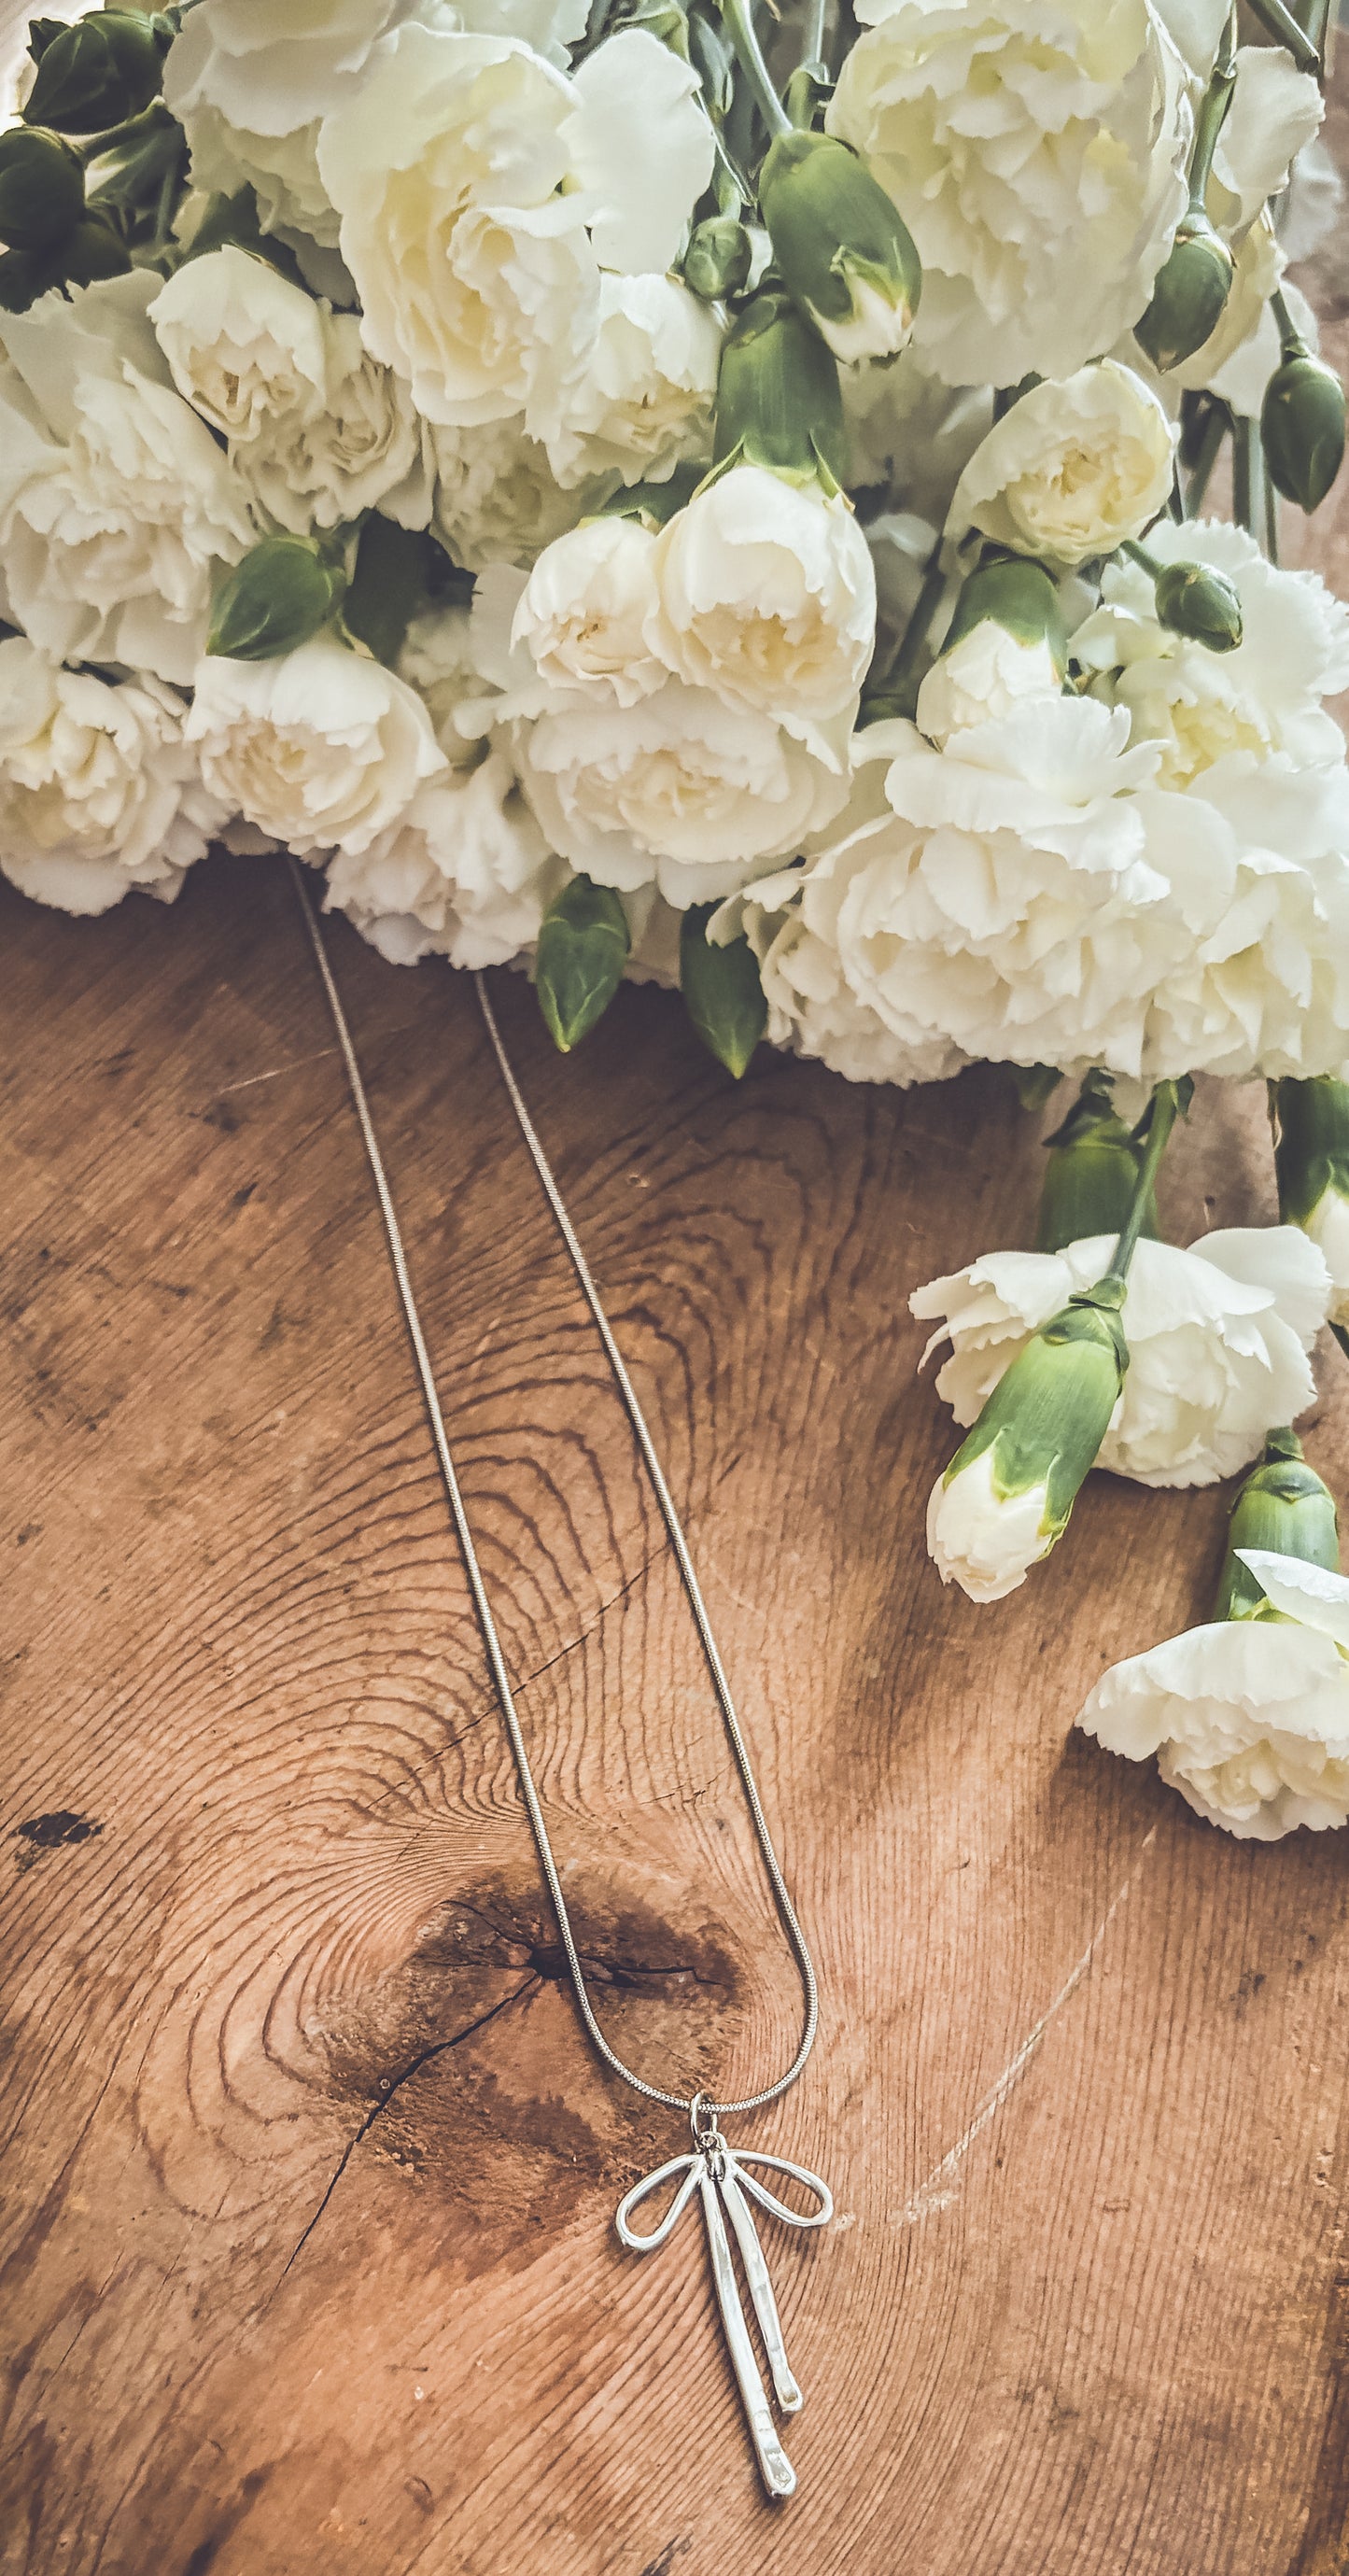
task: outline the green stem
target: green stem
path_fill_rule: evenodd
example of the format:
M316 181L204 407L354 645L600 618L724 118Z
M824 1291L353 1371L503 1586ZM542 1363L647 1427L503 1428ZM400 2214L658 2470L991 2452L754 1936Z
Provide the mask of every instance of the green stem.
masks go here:
M749 82L771 136L792 132L791 122L773 85L758 39L753 16L753 0L720 0L721 13L737 56Z
M157 204L151 247L152 256L157 256L164 251L169 241L181 185L181 173L176 161L166 173Z
M1141 541L1125 539L1121 543L1119 551L1134 561L1155 581L1163 570L1162 564Z
M1231 103L1236 80L1236 13L1234 8L1227 21L1217 61L1199 109L1189 177L1190 207L1202 211L1216 147Z
M886 678L882 694L886 702L894 701L898 712L912 717L916 700L916 684L932 621L945 587L946 577L942 562L942 549L939 541L928 561L918 596L897 655Z
M807 38L801 58L803 67L818 64L823 67L825 60L824 46L829 0L816 0L807 22Z
M1275 486L1266 469L1262 471L1264 490L1265 518L1264 540L1266 557L1272 565L1279 566L1280 555L1279 497Z
M1286 49L1299 69L1317 75L1322 71L1319 48L1304 31L1285 4L1285 0L1247 0L1252 14L1272 37Z
M1125 1279L1150 1209L1155 1180L1179 1110L1178 1086L1173 1080L1159 1084L1153 1094L1152 1113L1144 1152L1130 1206L1111 1258L1108 1277Z
M1294 321L1281 288L1276 288L1270 298L1270 305L1279 333L1281 359L1310 355L1306 342Z
M1202 506L1229 425L1227 415L1216 405L1205 427L1199 451L1186 491L1186 516L1191 519L1197 516Z
M1249 418L1239 417L1233 423L1233 514L1238 524L1250 533L1254 533L1256 523L1255 492L1257 473L1255 462L1255 424Z

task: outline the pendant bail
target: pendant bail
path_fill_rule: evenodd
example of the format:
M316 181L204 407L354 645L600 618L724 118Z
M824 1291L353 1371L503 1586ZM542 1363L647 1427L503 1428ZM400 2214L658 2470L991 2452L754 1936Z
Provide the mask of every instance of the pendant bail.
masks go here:
M725 2142L718 2125L717 2106L710 2096L700 2090L692 2096L689 2105L690 2124L695 2146L706 2153L724 2147Z

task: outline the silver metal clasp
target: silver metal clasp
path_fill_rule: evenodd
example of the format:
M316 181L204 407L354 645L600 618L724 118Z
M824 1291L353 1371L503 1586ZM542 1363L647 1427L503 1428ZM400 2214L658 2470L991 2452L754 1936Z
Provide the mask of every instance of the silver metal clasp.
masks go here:
M691 2099L689 2106L690 2125L695 2146L708 2161L709 2169L717 2173L726 2142L719 2128L716 2105L709 2096L699 2090Z

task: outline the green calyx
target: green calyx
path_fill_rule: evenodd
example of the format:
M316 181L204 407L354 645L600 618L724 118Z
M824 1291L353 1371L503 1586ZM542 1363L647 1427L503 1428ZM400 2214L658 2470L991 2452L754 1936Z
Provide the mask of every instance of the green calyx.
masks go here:
M0 239L14 250L40 253L53 251L67 240L85 214L85 170L78 154L58 134L32 126L17 126L0 135Z
M1279 1617L1250 1569L1235 1554L1236 1549L1264 1550L1336 1571L1340 1566L1337 1508L1327 1485L1306 1462L1298 1436L1285 1428L1269 1435L1261 1463L1247 1477L1238 1494L1229 1523L1227 1545L1213 1616L1216 1620L1271 1619Z
M347 589L345 572L333 549L317 540L293 535L261 539L229 574L216 597L207 650L210 655L252 661L276 658L298 648L330 623Z
M821 480L829 491L845 488L849 457L837 363L785 292L770 289L757 295L738 320L724 345L718 381L715 462L722 467L743 463L759 465L798 483Z
M717 906L708 904L689 908L682 918L680 942L680 987L692 1023L702 1041L737 1080L743 1076L766 1026L767 1010L758 963L748 939L742 933L719 945L707 939L707 924Z
M1145 1144L1136 1132L1129 1129L1114 1108L1107 1076L1089 1074L1067 1117L1047 1140L1047 1156L1034 1249L1052 1253L1071 1243L1103 1235L1117 1236L1128 1218L1142 1170ZM1154 1240L1160 1232L1154 1189L1147 1188L1140 1234Z
M894 356L909 340L921 293L921 268L916 248L889 195L849 145L824 134L794 131L776 135L765 160L759 183L760 207L787 290L843 364Z
M694 228L683 262L683 277L690 290L704 301L713 302L740 293L748 280L753 254L751 239L745 225L734 215L720 215L705 219Z
M138 11L102 10L63 28L41 51L34 83L23 111L25 123L83 135L101 133L139 113L161 91L165 45L152 21Z
M561 1053L569 1053L599 1021L618 989L631 945L628 922L617 893L582 874L574 877L550 905L541 925L535 953L535 985L541 1013L555 1044Z
M1243 618L1240 597L1232 580L1215 568L1191 561L1172 561L1158 568L1155 580L1155 611L1162 626L1219 653L1236 649L1243 640Z
M946 1472L946 1484L985 1452L992 1451L992 1482L998 1496L1006 1501L1043 1485L1047 1493L1042 1526L1054 1544L1066 1528L1077 1493L1099 1452L1123 1385L1129 1357L1119 1314L1124 1295L1124 1281L1107 1277L1095 1288L1071 1299L1063 1310L1031 1337L994 1389Z
M1202 348L1219 324L1230 293L1234 274L1233 255L1200 206L1192 204L1178 229L1171 251L1156 279L1150 304L1134 328L1140 344L1160 373L1172 369Z
M945 654L983 622L995 622L1017 642L1029 646L1046 642L1060 680L1066 675L1068 652L1067 630L1054 579L1040 562L1001 551L989 550L966 579L958 595L942 648Z
M1343 386L1335 372L1295 340L1268 381L1261 412L1261 435L1269 476L1279 493L1309 514L1319 506L1336 480L1343 460L1346 430L1346 404Z
M1309 1080L1283 1079L1272 1086L1271 1105L1276 1125L1275 1163L1281 1219L1304 1227L1329 1191L1349 1198L1349 1085L1326 1076Z

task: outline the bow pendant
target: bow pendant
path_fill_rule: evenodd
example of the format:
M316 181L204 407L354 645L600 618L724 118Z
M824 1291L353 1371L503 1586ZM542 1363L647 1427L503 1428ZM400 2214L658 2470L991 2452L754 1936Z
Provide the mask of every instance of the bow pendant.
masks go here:
M763 2480L771 2496L786 2497L796 2489L796 2475L778 2437L744 2313L726 2225L729 2219L766 2355L777 2405L784 2414L798 2413L804 2400L787 2361L778 2309L749 2201L795 2229L827 2225L833 2211L832 2195L822 2179L785 2158L751 2151L733 2152L717 2129L714 2110L698 2095L691 2106L695 2150L672 2159L639 2181L621 2202L614 2222L623 2245L642 2254L655 2251L667 2241L696 2191L700 2198L723 2329ZM819 2201L810 2215L791 2208L747 2168L764 2166L792 2178ZM632 2228L630 2215L651 2193L676 2176L682 2176L665 2216L648 2235Z

